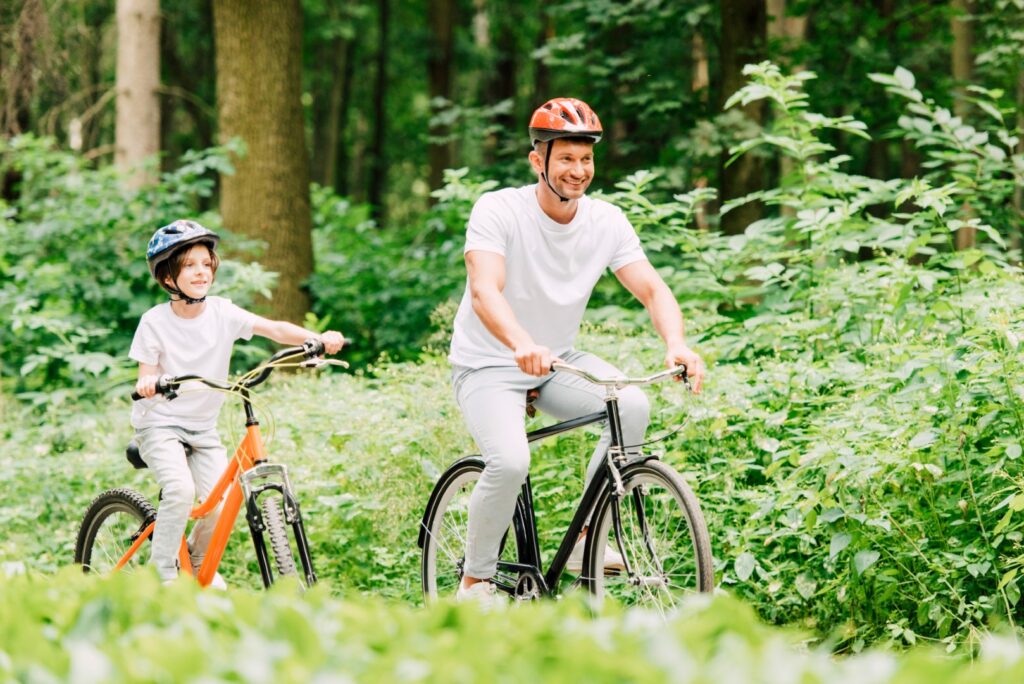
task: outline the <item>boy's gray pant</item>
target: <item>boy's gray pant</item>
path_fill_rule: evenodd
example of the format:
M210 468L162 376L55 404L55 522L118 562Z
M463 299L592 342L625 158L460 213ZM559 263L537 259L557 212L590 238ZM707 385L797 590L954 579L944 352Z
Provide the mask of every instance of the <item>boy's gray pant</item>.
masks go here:
M205 500L227 466L226 451L215 428L197 432L175 427L152 427L136 430L136 438L141 455L162 489L152 541L152 562L162 580L174 579L178 574L177 561L179 549L197 494L200 502ZM220 506L195 524L188 540L191 551L191 562L195 569L201 564L221 510ZM186 458L182 442L188 443L193 449L192 454Z
M564 373L555 373L542 378L528 375L514 367L453 368L452 382L456 400L462 411L468 428L483 456L485 468L470 497L465 573L473 578L488 579L496 573L499 543L512 520L516 498L527 475L530 459L524 421L527 389L542 388L535 404L539 410L562 421L604 410L605 388L596 386L578 377ZM643 443L649 420L649 402L639 387L628 387L617 391L624 443L628 446ZM622 375L614 366L589 353L574 351L562 356L565 362L589 371L600 378ZM584 487L589 484L605 456L611 437L607 426L589 461Z

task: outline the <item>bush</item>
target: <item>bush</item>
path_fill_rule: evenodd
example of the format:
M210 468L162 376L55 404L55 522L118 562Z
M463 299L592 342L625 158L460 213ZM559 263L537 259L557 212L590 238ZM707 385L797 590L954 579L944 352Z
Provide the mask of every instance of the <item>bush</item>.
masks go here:
M1018 576L1024 564L1024 474L1021 467L1024 376L1018 348L1024 325L1024 282L1020 269L1008 263L1002 235L1011 225L991 226L985 220L1005 221L1006 181L1022 163L1011 136L995 131L983 142L974 128L965 150L965 134L929 134L919 139L936 159L958 160L923 179L883 181L847 174L818 134L828 128L866 136L863 125L849 117L832 118L811 112L799 85L813 74L783 75L771 64L747 67L752 80L731 101L769 100L774 122L763 134L734 150L736 155L763 144L792 159L793 172L778 187L723 206L758 198L778 213L749 227L743 235L725 236L687 229L695 193L658 204L643 196L649 176L633 175L611 199L626 208L677 294L696 315L697 341L715 363L701 411L675 418L690 421L685 449L709 514L721 585L735 588L773 622L799 621L854 649L881 637L912 644L920 637L943 640L951 647L991 621L1017 623L1024 617ZM951 234L970 223L982 239L975 248L956 252ZM983 170L962 183L964 157L977 158ZM877 79L906 92L908 73ZM915 116L926 116L920 94L910 97Z
M165 296L147 272L145 246L156 228L180 217L194 217L218 232L224 232L217 214L199 212L200 201L213 193L215 172L231 172L227 147L188 153L177 170L163 174L157 184L138 190L127 189L113 167L93 168L81 158L56 148L52 140L24 136L0 140L0 178L13 179L4 200L0 200L0 330L4 330L0 354L0 383L37 403L59 404L70 397L93 400L127 381L131 374L127 353L139 316ZM217 292L245 304L255 292L267 292L272 280L257 264L244 265L228 258L218 276ZM229 256L245 250L247 246L228 238L224 250Z
M981 684L1021 680L1024 666L1020 645L1009 637L988 637L976 662L946 658L926 649L907 655L879 652L837 661L821 651L802 652L794 646L798 635L770 630L757 622L748 607L726 597L695 602L666 625L658 616L640 612L612 613L594 620L580 601L544 602L486 614L469 605L439 604L423 610L365 599L336 600L320 589L296 597L294 585L283 585L268 593L198 591L193 583L161 588L153 575L123 575L103 582L68 571L53 579L12 578L0 585L0 599L7 609L0 616L0 677L17 681L333 681L522 682L526 681L651 682L778 681L780 671L793 681L880 684L967 682Z

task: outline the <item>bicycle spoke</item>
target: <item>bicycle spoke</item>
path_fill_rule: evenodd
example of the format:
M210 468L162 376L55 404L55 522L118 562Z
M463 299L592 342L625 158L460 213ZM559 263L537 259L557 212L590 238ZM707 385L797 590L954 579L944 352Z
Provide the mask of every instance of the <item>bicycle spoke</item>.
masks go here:
M627 478L625 495L616 501L609 499L599 519L598 532L606 546L617 551L620 545L629 567L629 573L607 576L599 572L592 585L600 597L609 597L624 604L645 606L661 616L668 616L686 594L700 590L703 581L687 507L684 498L688 490L666 466L657 463L644 465ZM619 509L621 539L617 536L612 520L612 508L615 504ZM596 561L591 560L595 570L600 567Z

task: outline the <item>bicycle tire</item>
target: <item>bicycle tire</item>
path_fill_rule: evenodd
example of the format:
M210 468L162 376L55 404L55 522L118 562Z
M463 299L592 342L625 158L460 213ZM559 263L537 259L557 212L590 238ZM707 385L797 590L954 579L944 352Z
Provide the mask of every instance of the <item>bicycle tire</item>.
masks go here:
M156 510L144 496L130 488L119 488L103 492L90 504L80 526L76 541L74 561L86 573L108 574L145 529L156 517ZM139 558L141 554L138 550L121 570L130 572L143 565L144 561Z
M697 498L685 480L671 467L655 459L626 466L621 472L625 494L619 499L614 498L611 482L602 494L595 508L596 513L584 554L584 579L598 603L609 597L627 605L646 606L666 615L687 595L711 591L713 587L713 569L709 535ZM622 532L622 546L630 566L630 572L605 573L605 551L609 544L616 553L620 549L613 523L613 509L619 507Z
M446 596L454 596L463 573L463 569L469 498L484 469L484 463L480 457L467 457L453 464L439 479L421 523L424 527L421 562L421 581L425 602L431 602ZM503 537L498 558L507 561L523 562L529 555L524 547L526 543L515 531L525 529L521 505L517 504L511 526ZM517 578L502 575L500 572L493 580L501 587L514 587ZM510 537L515 541L509 543Z
M290 542L283 508L284 498L277 496L264 496L260 504L262 509L263 519L270 542L271 550L276 571L280 577L284 577L297 575L297 568Z

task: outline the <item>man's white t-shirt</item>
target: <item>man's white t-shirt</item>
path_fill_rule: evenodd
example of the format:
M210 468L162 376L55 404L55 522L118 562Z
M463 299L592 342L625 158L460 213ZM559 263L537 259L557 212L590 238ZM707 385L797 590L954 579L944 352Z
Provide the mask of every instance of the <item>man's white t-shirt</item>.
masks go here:
M558 223L545 214L538 203L535 184L519 188L509 188L483 194L473 208L468 224L464 252L479 250L504 255L506 275L503 294L518 321L537 343L546 346L557 356L571 350L594 286L607 268L614 272L628 264L646 259L636 232L620 209L604 201L581 197L573 220L567 224ZM456 315L449 359L454 365L470 368L516 365L513 352L488 331L473 309L469 282Z
M251 339L256 316L220 297L208 296L202 314L189 320L175 315L169 302L155 306L142 316L130 348L129 357L140 363L157 366L159 375L196 375L206 378L223 381L227 379L232 348L236 339ZM173 426L196 431L214 428L225 395L196 382L182 384L177 398L169 402L160 395L134 402L131 420L134 428Z

